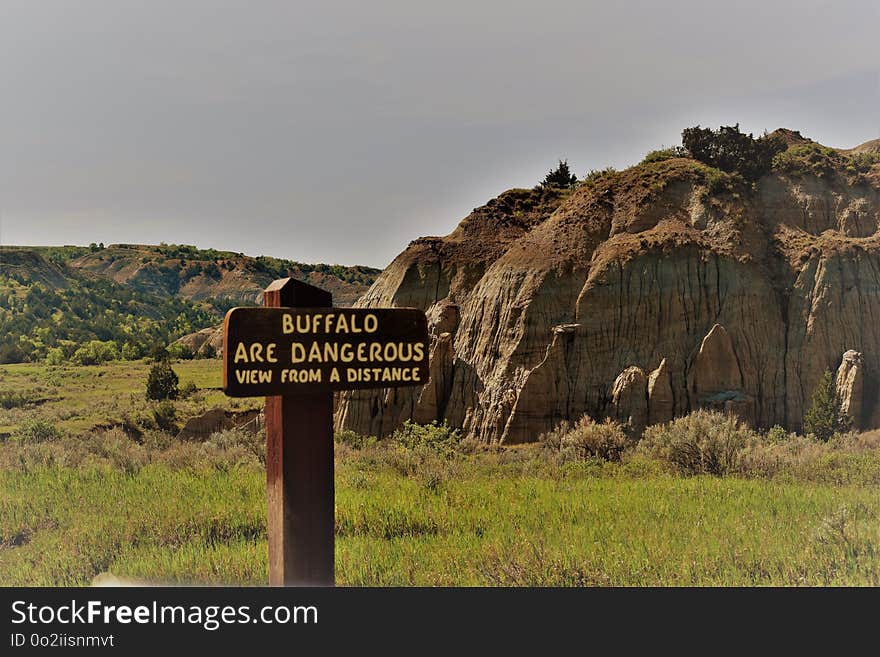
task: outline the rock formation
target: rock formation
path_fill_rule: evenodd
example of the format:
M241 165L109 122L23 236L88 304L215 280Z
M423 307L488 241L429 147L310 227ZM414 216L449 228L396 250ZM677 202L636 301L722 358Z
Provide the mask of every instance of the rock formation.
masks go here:
M177 438L183 440L206 440L215 432L238 428L247 428L252 431L261 430L264 420L262 411L252 410L239 412L229 411L219 407L215 407L198 416L190 418L179 432Z
M804 407L824 369L836 369L845 350L861 352L865 424L880 426L876 380L880 365L880 289L880 163L865 173L778 169L752 186L686 158L672 158L605 175L570 190L547 188L508 191L472 213L448 237L419 238L392 262L357 305L365 307L419 307L432 318L431 381L424 388L353 392L340 396L336 425L370 435L387 435L406 419L443 420L482 440L514 443L533 440L565 418L622 416L658 423L703 406L735 412L755 426L800 428ZM792 132L794 146L807 142Z
M201 357L218 357L222 355L223 334L222 329L222 324L217 326L206 328L179 338L174 344L179 344L189 349L193 355Z
M640 434L647 424L648 413L647 379L640 367L631 366L622 371L615 380L612 389L612 402L613 414L619 422L628 426L633 433Z
M854 429L862 429L864 424L863 417L864 368L862 354L853 350L848 350L843 354L842 361L837 371L835 379L835 388L841 402L841 411L852 419Z
M742 372L730 336L722 325L716 323L702 341L691 371L692 382L690 398L696 407L705 408L735 413L746 420L752 419L753 409L748 396L744 389Z
M648 405L648 425L667 422L673 419L675 402L665 357L654 371L649 374L647 383Z

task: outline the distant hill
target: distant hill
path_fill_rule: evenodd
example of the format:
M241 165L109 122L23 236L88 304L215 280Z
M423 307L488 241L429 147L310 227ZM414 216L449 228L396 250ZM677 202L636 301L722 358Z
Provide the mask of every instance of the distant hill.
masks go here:
M67 257L69 266L143 291L161 295L173 295L197 301L208 301L221 310L235 305L260 303L262 291L273 279L290 276L331 291L336 305L351 305L372 283L381 270L363 266L350 266L303 263L264 256L253 257L239 253L172 244L150 245L114 244L106 247L71 251L55 250L56 254Z
M198 249L187 245L118 245L106 246L0 247L0 363L42 360L89 363L116 358L138 358L185 335L216 325L230 306L260 304L262 289L275 278L291 276L331 291L336 305L350 305L370 286L380 270L362 266L314 265L267 257L253 257L231 252Z

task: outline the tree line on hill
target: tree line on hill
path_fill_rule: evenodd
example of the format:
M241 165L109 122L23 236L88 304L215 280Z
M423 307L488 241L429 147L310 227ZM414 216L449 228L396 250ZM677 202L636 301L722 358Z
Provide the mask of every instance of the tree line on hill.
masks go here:
M301 263L264 256L253 258L242 254L181 244L140 245L92 243L88 246L8 247L4 252L11 256L0 260L0 363L38 362L91 365L113 360L130 360L152 355L159 349L170 348L172 357L193 357L185 346L171 344L179 337L216 324L228 308L244 303L237 297L210 297L198 302L178 296L177 291L188 279L200 275L219 280L225 271L241 268L248 273L266 274L270 277L303 276L316 271L366 288L380 271L369 267ZM117 283L99 266L92 268L72 261L88 256L111 263L120 260L154 268L156 276L169 284L149 287L135 282Z
M65 287L50 288L40 282L30 281L11 271L4 271L0 276L0 364L43 361L53 364L68 362L86 365L121 359L131 360L143 357L183 335L216 324L219 316L211 307L179 298L153 295L104 279L70 276Z

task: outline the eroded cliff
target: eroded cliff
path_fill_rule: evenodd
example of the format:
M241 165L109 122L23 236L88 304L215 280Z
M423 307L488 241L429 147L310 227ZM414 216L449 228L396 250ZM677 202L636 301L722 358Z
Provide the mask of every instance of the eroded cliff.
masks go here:
M729 409L756 426L782 425L798 430L808 398L824 370L838 371L846 352L853 350L842 377L861 398L849 402L858 426L880 426L880 322L880 165L864 158L851 168L848 153L871 153L870 148L834 152L816 166L807 141L791 133L796 156L753 185L681 156L647 163L582 183L574 189L511 190L471 213L449 237L417 239L383 272L358 305L368 307L419 307L428 313L431 336L431 380L424 388L356 392L341 396L336 425L365 434L386 435L409 417L421 422L444 420L485 441L518 442L533 440L565 418L613 416L639 427L702 407Z

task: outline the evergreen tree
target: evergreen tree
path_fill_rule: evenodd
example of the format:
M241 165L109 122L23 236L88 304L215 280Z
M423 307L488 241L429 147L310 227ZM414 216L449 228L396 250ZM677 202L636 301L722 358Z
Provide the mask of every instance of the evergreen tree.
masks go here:
M577 177L571 173L567 160L559 160L558 167L547 174L542 182L542 186L554 186L564 188L574 185L577 181Z
M841 403L837 393L832 375L829 370L825 370L818 383L811 397L810 405L804 416L803 423L804 433L812 434L821 440L827 441L836 433L848 430L850 426L850 419L841 410Z
M167 360L162 360L153 364L149 372L146 391L147 399L156 400L177 399L179 392L178 386L179 382L178 377Z

